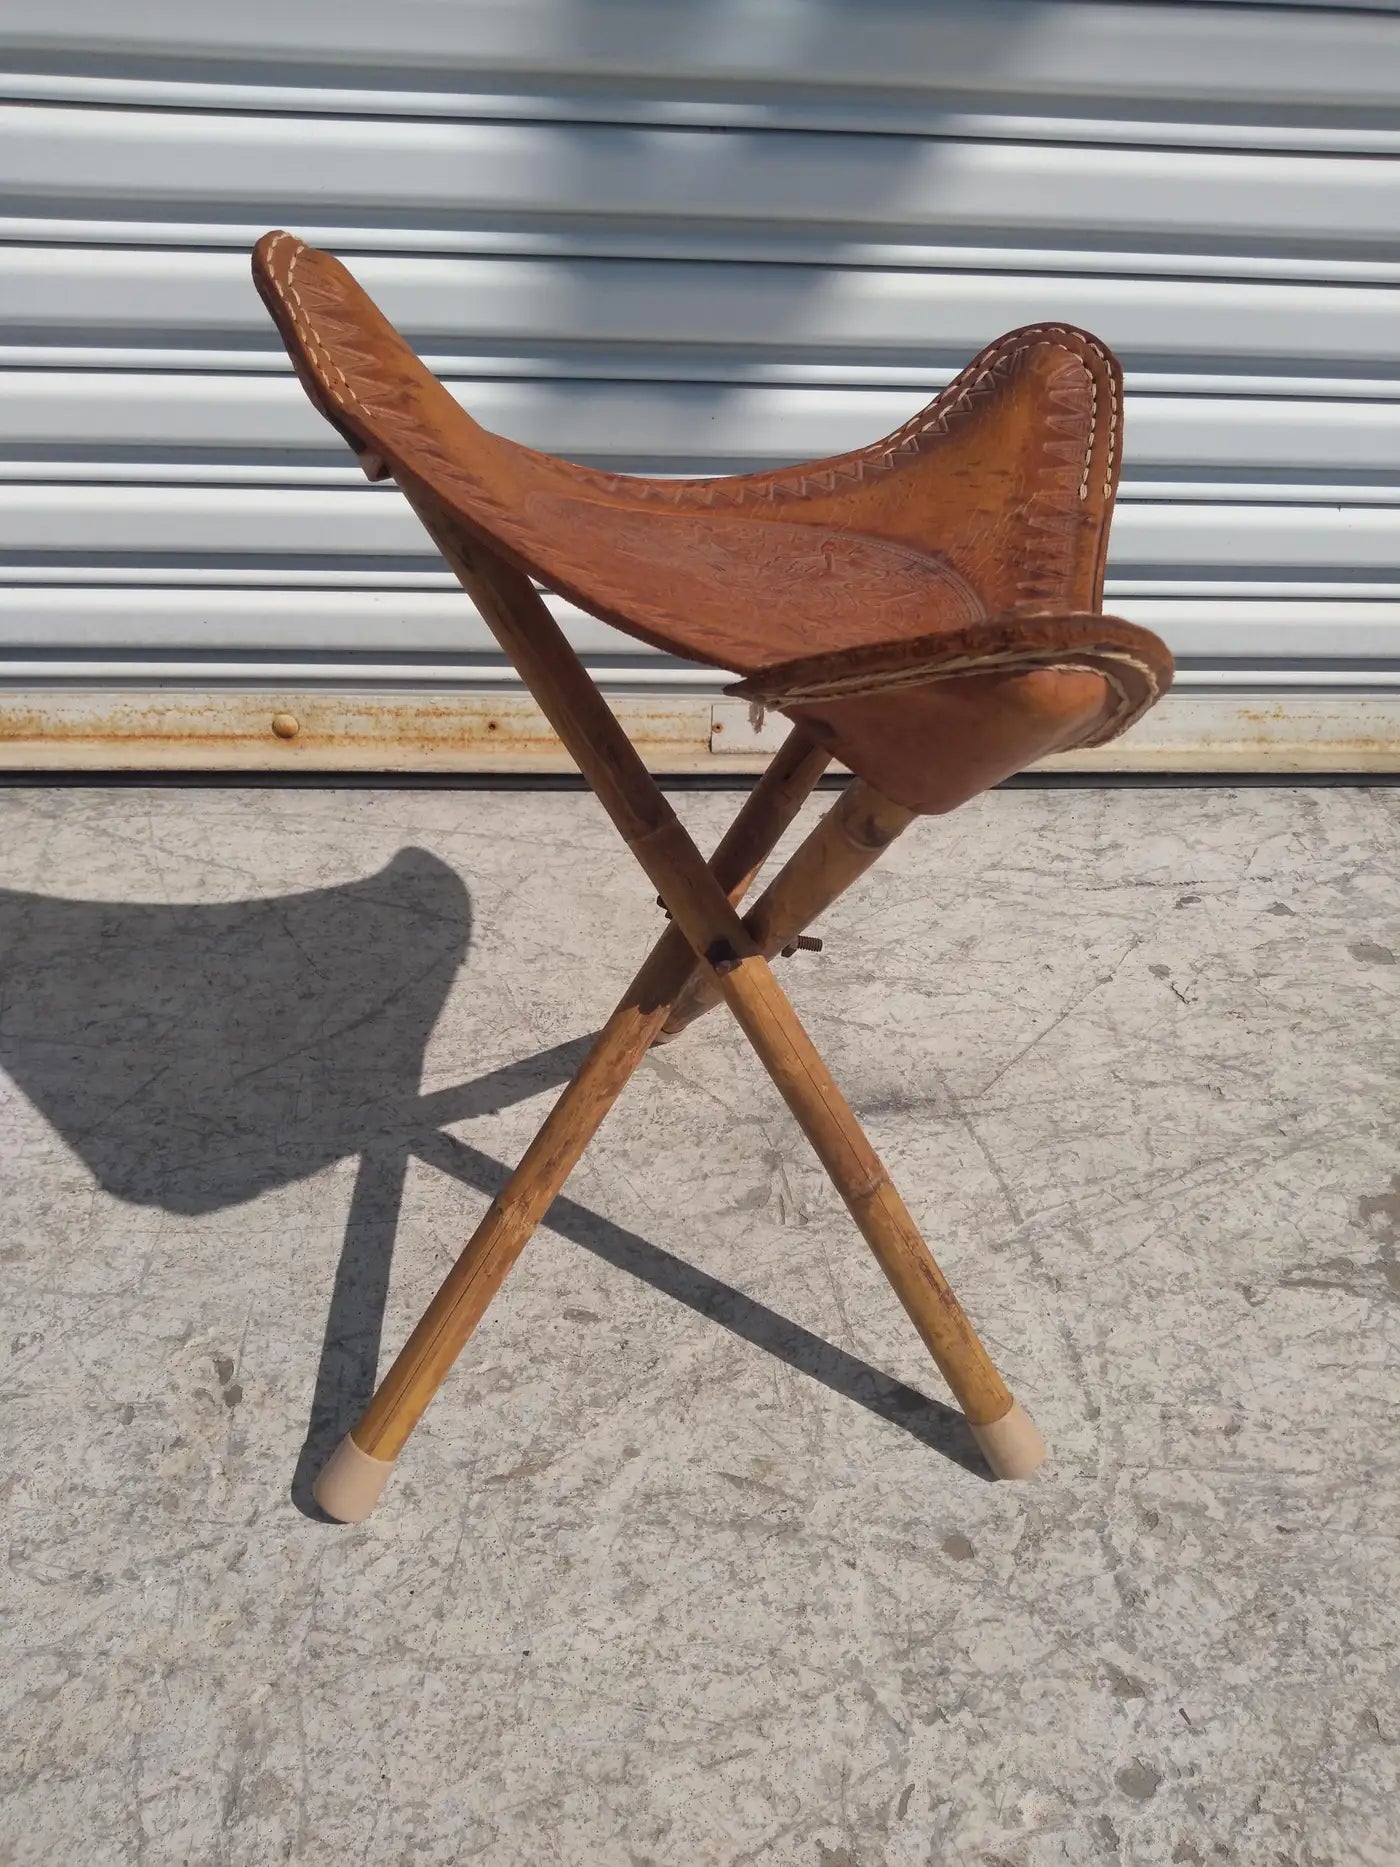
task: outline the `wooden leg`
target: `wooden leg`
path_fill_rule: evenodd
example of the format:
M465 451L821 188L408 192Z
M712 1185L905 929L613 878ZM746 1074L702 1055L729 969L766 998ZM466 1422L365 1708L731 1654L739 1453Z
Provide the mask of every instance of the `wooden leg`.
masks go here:
M914 819L914 813L886 798L861 780L853 780L745 916L744 924L765 957L771 960L865 872ZM722 994L715 974L704 966L697 968L655 1040L658 1044L672 1041L697 1018L721 1003Z
M527 577L479 544L419 486L405 482L407 496L664 900L678 930L714 971L726 1001L805 1132L950 1386L994 1471L1005 1478L1029 1475L1044 1457L1040 1435L1015 1402L940 1271L885 1171L727 894L685 831ZM387 1477L395 1449L403 1444L452 1360L443 1335L427 1338L401 1382L392 1369L368 1412L328 1465L320 1495L334 1515L332 1482L372 1493L359 1515L367 1514ZM500 1279L485 1292L479 1315Z
M371 1511L411 1430L648 1048L694 969L696 959L682 931L672 924L661 937L503 1189L492 1204L376 1392L366 1412L321 1471L313 1491L323 1509L343 1522L359 1521ZM829 763L829 755L795 729L762 776L715 852L711 865L717 884L739 899Z

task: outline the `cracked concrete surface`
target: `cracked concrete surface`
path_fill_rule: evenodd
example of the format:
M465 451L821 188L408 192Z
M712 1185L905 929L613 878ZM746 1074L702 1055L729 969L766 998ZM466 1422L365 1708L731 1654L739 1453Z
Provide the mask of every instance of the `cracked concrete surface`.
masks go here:
M1400 790L1011 791L916 827L782 974L1007 1375L1050 1439L1051 1465L1028 1486L986 1483L911 1330L781 1105L722 1013L646 1064L410 1444L379 1515L349 1531L306 1514L308 1476L433 1289L662 919L594 802L577 793L29 789L0 792L0 1092L6 1305L3 1859L12 1863L535 1862L571 1867L1098 1867L1386 1867L1400 1860L1397 1340L1400 1335ZM736 806L733 796L680 793L677 805L708 847Z

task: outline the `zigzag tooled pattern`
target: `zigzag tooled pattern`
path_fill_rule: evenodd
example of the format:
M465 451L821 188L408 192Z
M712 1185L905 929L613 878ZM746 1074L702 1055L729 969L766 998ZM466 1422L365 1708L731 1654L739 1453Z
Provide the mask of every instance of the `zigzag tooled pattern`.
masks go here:
M1077 346L1099 347L1082 334L1056 325L1011 334L981 353L937 399L884 439L836 460L763 474L700 480L663 481L601 472L524 448L552 478L569 480L593 496L615 494L633 508L657 504L671 510L734 511L759 504L771 507L829 495L902 469L976 415L1029 353L1046 349L1062 351L1064 360L1045 384L1049 403L1034 482L1017 516L1033 548L1011 555L1017 566L1014 601L1037 605L1063 600L1082 536L1082 506L1088 495L1099 409L1098 384ZM346 314L339 293L315 270L298 278L297 265L305 246L295 241L283 281L268 273L326 394L349 414L357 414L392 443L400 438L406 458L418 457L527 552L531 536L515 504L504 505L489 476L474 471L455 453L447 453L431 423L413 420L384 369L385 357L363 349L363 326ZM1104 494L1110 498L1118 421L1116 384L1110 379ZM281 235L269 244L269 262L291 236Z
M1099 414L1097 381L1076 349L1054 338L1064 336L1099 347L1066 327L1048 326L1033 338L1023 331L988 348L937 399L885 439L824 465L775 470L768 474L664 482L617 474L603 474L546 456L550 466L593 490L618 494L634 505L653 504L672 510L736 511L744 507L783 505L852 488L912 464L938 442L974 418L1029 353L1048 349L1063 353L1064 361L1047 382L1048 408L1035 483L1018 515L1033 548L1011 556L1017 567L1014 602L1040 605L1065 601L1082 535L1082 508L1088 497ZM1118 424L1116 388L1110 381L1108 446L1103 493L1111 499L1113 454Z
M273 286L293 320L294 328L319 371L323 388L341 408L375 426L388 438L403 436L405 456L422 456L446 480L462 488L474 504L485 507L507 525L512 515L495 496L489 482L465 468L459 458L446 453L431 426L407 420L393 400L394 383L381 374L385 360L359 347L363 332L357 322L345 316L336 294L327 291L314 274L304 287L297 284L296 264L306 247L298 241L287 265L285 285L270 272ZM270 261L290 235L279 235L269 248ZM356 380L353 388L341 364L353 367Z
M1016 583L1016 601L1038 605L1060 599L1072 570L1080 528L1078 506L1087 496L1092 457L1096 389L1091 374L1072 356L1052 374L1046 387L1053 411L1046 418L1047 435L1041 444L1041 459L1036 468L1036 484L1022 515L1022 522L1038 546L1021 566ZM1087 377L1092 397L1089 410L1084 407L1082 390Z
M947 435L981 404L1012 371L1028 346L1019 341L1006 347L991 346L968 366L938 398L887 437L850 454L823 463L742 476L660 481L581 468L574 463L551 460L553 464L593 484L636 500L673 506L694 505L709 509L757 503L779 504L853 488L914 461L925 452L930 441Z

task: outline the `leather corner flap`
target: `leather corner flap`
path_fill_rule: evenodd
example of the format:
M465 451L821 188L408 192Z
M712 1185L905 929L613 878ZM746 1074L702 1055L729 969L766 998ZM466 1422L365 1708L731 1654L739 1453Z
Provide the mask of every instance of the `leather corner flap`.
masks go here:
M252 276L257 290L278 331L297 376L316 410L352 449L365 476L374 483L391 477L391 463L358 428L347 412L353 402L343 376L327 350L316 342L316 334L303 312L302 293L309 279L324 284L319 275L332 268L341 293L361 299L395 346L406 348L337 261L308 247L283 230L274 230L259 238L252 252ZM298 261L302 267L301 280L297 278Z
M1049 754L1106 742L1124 731L1166 691L1173 674L1172 656L1156 636L1118 619L1099 616L1015 616L949 633L783 664L727 690L788 714L862 779L904 807L932 815L946 812Z

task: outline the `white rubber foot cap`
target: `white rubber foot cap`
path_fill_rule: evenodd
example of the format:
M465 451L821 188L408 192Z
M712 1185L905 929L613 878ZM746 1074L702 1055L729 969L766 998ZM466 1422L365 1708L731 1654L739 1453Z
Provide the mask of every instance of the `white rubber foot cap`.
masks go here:
M346 1524L361 1522L372 1513L394 1468L394 1461L379 1459L363 1451L347 1433L322 1469L313 1486L314 1499L328 1515Z
M1013 1401L1010 1410L998 1420L987 1424L970 1424L971 1431L991 1470L998 1479L1015 1480L1030 1477L1044 1461L1046 1447L1040 1432L1018 1403Z

